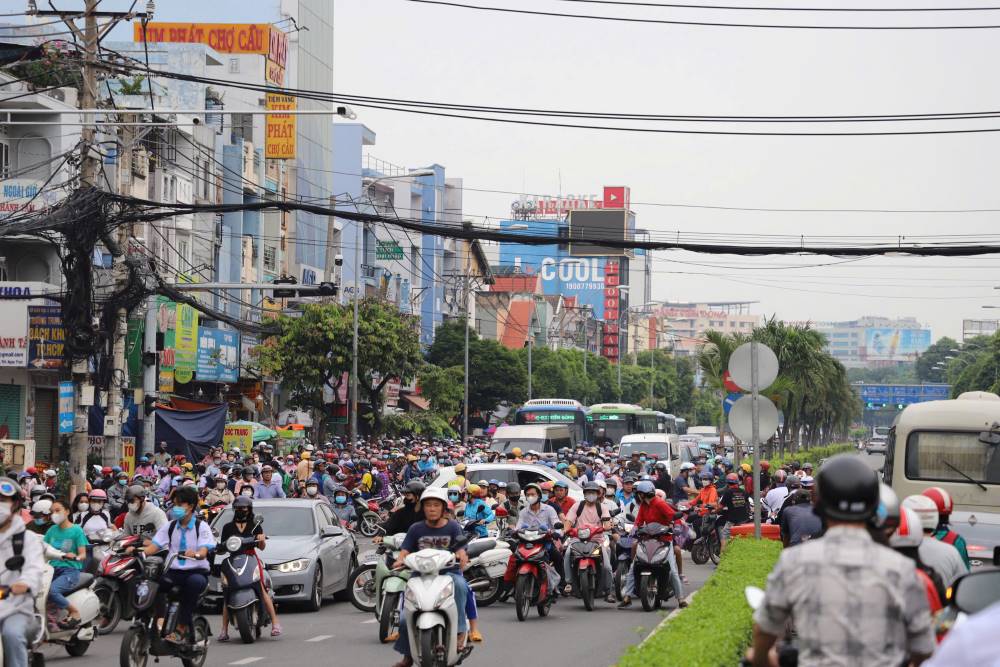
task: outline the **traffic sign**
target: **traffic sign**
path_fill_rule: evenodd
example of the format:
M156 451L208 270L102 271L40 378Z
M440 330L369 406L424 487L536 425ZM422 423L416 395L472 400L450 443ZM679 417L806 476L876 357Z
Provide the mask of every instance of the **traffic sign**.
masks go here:
M740 399L744 394L735 392L727 395L727 396L723 403L725 414L729 414L732 407L734 403Z
M404 260L404 252L399 243L393 239L386 241L376 241L376 260Z
M730 356L728 368L732 381L745 391L750 391L752 387L751 356L754 343L748 342L738 347ZM762 343L756 343L757 351L757 368L758 376L757 387L761 390L766 388L772 384L778 375L779 366L777 357L771 349Z
M74 430L74 385L72 381L64 381L59 383L58 393L59 409L59 434L72 434Z
M734 403L730 410L728 419L731 430L740 440L754 444L753 421L753 395L744 395ZM779 414L777 408L767 397L758 396L757 401L759 412L759 424L758 431L760 439L767 441L779 426Z

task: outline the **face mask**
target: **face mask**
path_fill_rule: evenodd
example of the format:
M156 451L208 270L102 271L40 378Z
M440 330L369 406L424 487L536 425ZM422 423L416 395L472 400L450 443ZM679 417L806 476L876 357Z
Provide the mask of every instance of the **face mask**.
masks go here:
M586 494L585 495L585 500L589 502L596 502L598 498L598 494L590 493Z
M243 489L245 490L241 491L241 495L246 496L252 496L253 494L253 490L251 489Z
M220 460L214 460L213 463L214 466L219 466L221 462Z
M52 519L53 523L58 525L63 523L67 516L63 513L52 513Z
M46 522L45 518L37 518L33 520L36 525L44 525Z
M96 513L101 511L103 507L103 503L101 502L94 502L91 506L91 510Z
M81 512L86 512L88 511L90 506L89 503L84 502L80 502L78 506L78 511Z
M140 505L138 502L128 503L128 507L131 512L135 513L139 511Z
M0 524L4 523L11 517L12 513L12 504L4 502L0 504Z
M245 522L249 517L249 512L241 510L235 513L235 518L241 522Z
M536 495L526 495L525 498L527 502L531 505L535 504L539 501L539 497Z
M549 496L549 494L543 493L541 497L542 502L544 502L548 500Z
M119 479L121 480L118 480L118 484L122 486L126 486L127 484L127 480L123 479Z
M226 488L227 484L224 482L219 482L215 484L216 488L217 489L222 490Z
M645 462L647 460L646 457L640 457L640 462Z
M175 519L179 520L184 518L187 513L187 508L180 506L175 506L171 508L171 516Z
M616 495L614 490L608 490L605 495L608 498L612 498Z
M317 495L318 491L318 488L314 487L308 487L306 491L308 495L313 496Z
M450 501L454 502L458 502L460 496L456 494L449 494L448 497Z
M348 499L344 496L336 496L335 499L335 503L338 504L346 504L347 500Z

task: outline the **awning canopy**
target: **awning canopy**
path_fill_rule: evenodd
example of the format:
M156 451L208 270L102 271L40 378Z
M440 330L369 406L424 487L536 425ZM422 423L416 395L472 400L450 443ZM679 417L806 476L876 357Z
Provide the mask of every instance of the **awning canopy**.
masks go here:
M430 409L430 404L428 400L422 396L411 394L401 394L399 398L408 402L416 408L425 411Z

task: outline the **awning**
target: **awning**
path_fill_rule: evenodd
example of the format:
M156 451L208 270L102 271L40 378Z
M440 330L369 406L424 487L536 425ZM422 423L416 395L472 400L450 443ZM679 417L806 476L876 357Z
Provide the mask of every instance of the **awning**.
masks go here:
M407 394L401 394L400 399L408 402L416 408L425 411L430 409L430 404L428 400L419 395Z

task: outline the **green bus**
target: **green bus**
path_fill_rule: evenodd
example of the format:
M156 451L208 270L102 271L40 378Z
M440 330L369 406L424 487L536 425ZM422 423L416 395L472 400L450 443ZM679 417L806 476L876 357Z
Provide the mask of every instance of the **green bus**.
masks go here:
M658 433L657 418L657 413L632 404L610 403L603 403L590 406L587 418L591 425L595 445L603 445L609 442L615 446L619 445L623 436L638 433Z

